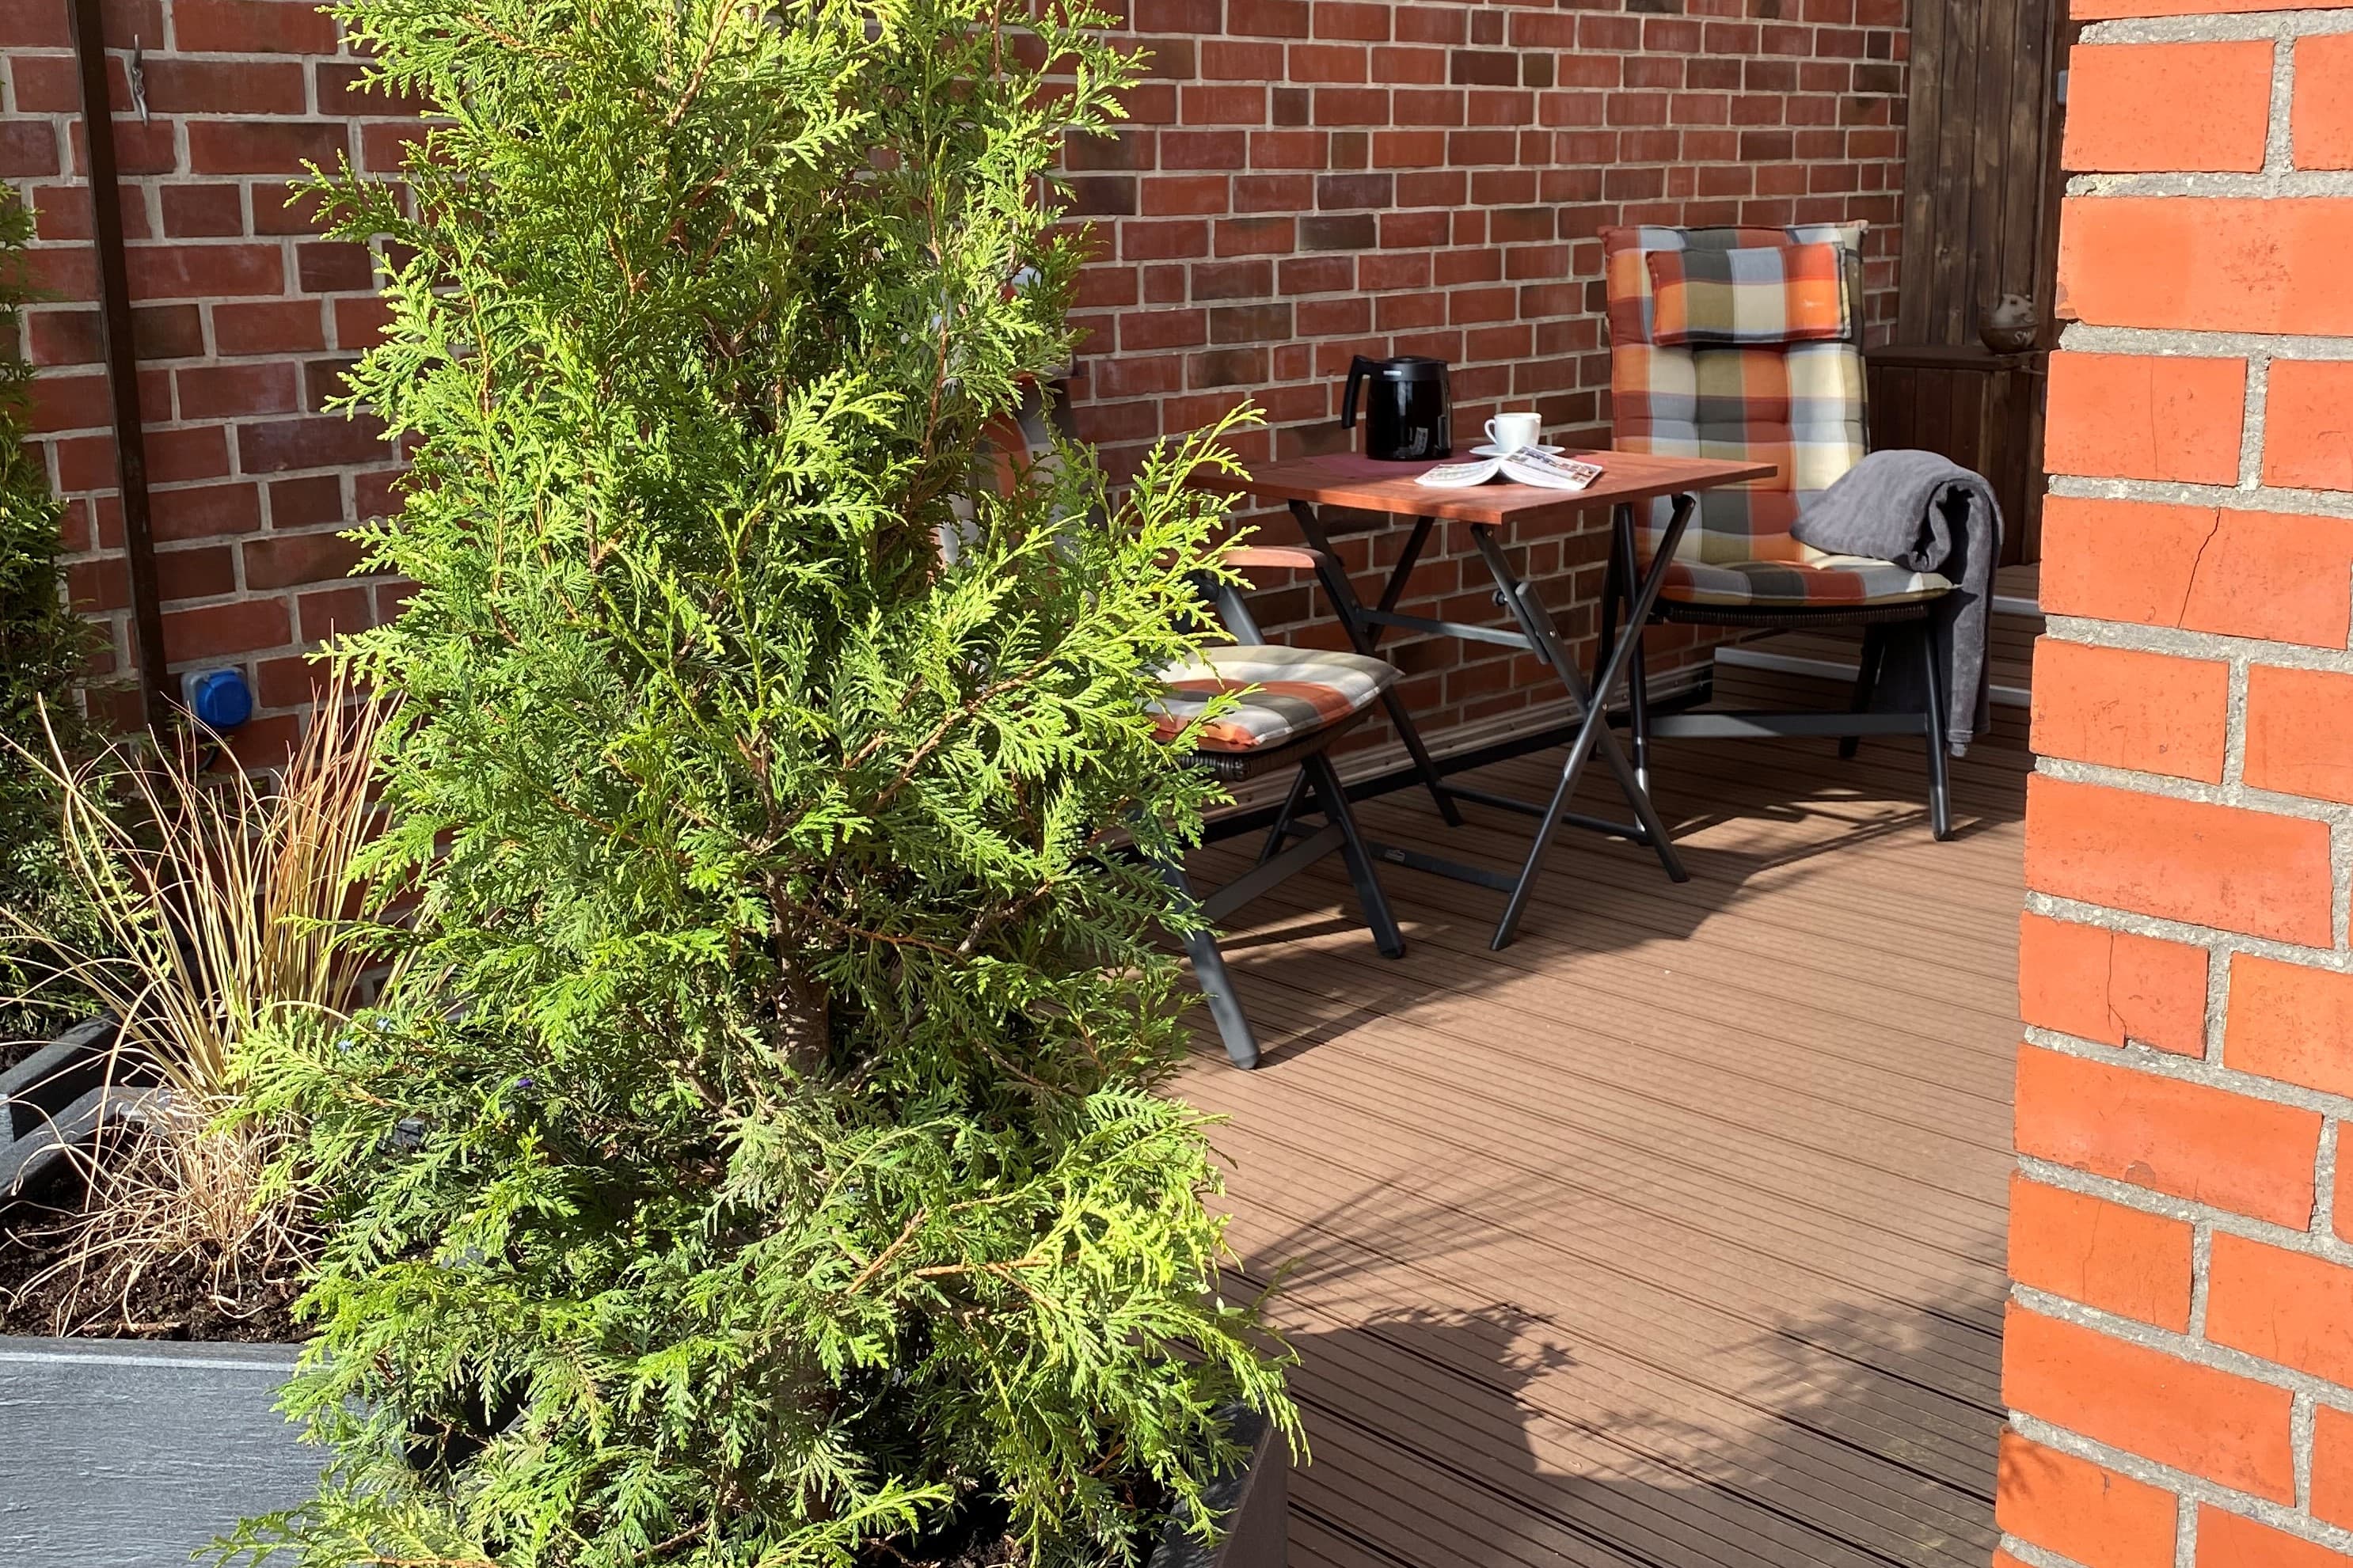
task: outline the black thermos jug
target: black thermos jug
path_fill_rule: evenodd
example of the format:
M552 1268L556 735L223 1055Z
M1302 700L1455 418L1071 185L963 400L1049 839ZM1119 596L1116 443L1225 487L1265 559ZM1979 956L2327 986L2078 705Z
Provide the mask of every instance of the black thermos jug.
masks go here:
M1367 455L1375 459L1409 461L1451 457L1451 401L1447 363L1435 357L1406 356L1379 360L1356 356L1349 371L1344 399L1343 428L1355 428L1361 386L1369 380L1370 389L1365 399Z

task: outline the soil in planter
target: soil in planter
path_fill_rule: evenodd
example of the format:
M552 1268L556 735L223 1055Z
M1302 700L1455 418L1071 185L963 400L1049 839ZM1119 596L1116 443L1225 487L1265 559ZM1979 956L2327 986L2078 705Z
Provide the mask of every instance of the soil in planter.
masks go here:
M68 1321L80 1337L231 1342L290 1342L307 1337L290 1310L301 1289L299 1279L286 1279L248 1287L248 1299L234 1309L215 1298L210 1270L193 1258L147 1268L128 1295L97 1296L95 1291L76 1303ZM0 1213L0 1334L44 1337L56 1333L60 1293L74 1287L72 1271L27 1289L45 1271L67 1258L71 1243L67 1231L80 1196L75 1193L52 1191L44 1204L20 1203Z

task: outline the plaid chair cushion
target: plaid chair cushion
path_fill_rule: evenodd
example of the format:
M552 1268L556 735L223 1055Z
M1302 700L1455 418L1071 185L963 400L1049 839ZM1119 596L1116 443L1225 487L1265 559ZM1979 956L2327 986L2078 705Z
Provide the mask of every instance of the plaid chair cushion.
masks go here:
M1198 741L1203 751L1244 752L1282 745L1360 712L1398 679L1397 668L1382 660L1349 653L1268 645L1208 648L1193 659L1161 672L1167 692L1151 708L1163 738L1174 738L1198 717L1211 698L1222 692L1242 692L1240 702L1210 723Z
M1862 225L1708 229L1614 227L1602 230L1611 347L1614 444L1632 451L1770 462L1779 470L1774 479L1706 491L1675 555L1688 564L1738 567L1752 563L1805 566L1823 558L1788 534L1800 508L1860 460L1865 450L1862 361L1859 338ZM1662 252L1680 255L1685 278L1696 253L1819 247L1834 254L1842 279L1846 338L1773 344L1663 343L1656 340L1660 309L1651 260ZM1704 602L1767 603L1758 589L1777 585L1791 590L1791 605L1841 602L1852 584L1817 597L1832 584L1764 574L1738 599ZM1655 549L1670 510L1662 500L1644 521L1640 544L1646 556ZM1695 582L1670 579L1663 593L1687 599L1700 592ZM1718 591L1735 585L1710 576Z
M1901 603L1939 596L1953 586L1947 579L1934 573L1915 573L1891 563L1853 556L1820 555L1810 563L1771 562L1697 563L1678 559L1669 566L1661 595L1684 603L1734 606L1828 607Z
M1842 340L1851 335L1841 250L1831 244L1746 247L1724 250L1657 250L1644 253L1653 298L1652 336L1658 346L1770 345L1799 342Z

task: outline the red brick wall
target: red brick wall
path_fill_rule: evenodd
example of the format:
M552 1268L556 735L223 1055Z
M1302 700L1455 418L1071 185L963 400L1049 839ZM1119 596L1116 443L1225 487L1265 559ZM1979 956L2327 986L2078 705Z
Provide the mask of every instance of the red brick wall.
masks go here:
M1358 439L1337 429L1342 377L1353 354L1431 353L1452 362L1457 431L1470 437L1500 407L1534 408L1568 439L1607 444L1609 369L1597 232L1605 225L1866 221L1874 226L1866 279L1873 322L1893 319L1906 46L1903 0L1570 0L1557 6L1383 0L1129 0L1134 29L1155 58L1155 79L1132 100L1134 126L1117 140L1072 149L1080 208L1097 224L1103 251L1085 287L1086 359L1081 425L1118 468L1157 437L1198 426L1249 394L1271 422L1245 455L1296 455ZM1407 637L1385 647L1409 672L1408 699L1435 733L1464 723L1497 723L1558 691L1534 658L1504 650ZM1573 537L1525 541L1565 630L1588 635L1604 560L1604 518ZM1417 577L1408 608L1493 617L1467 538L1453 538ZM1331 640L1303 585L1272 596L1264 618L1271 631ZM1398 541L1389 532L1345 544L1361 590L1377 587ZM1279 515L1261 520L1272 538L1293 537Z
M1190 428L1252 393L1273 423L1251 456L1335 442L1339 378L1353 353L1435 353L1455 362L1459 427L1472 431L1498 406L1537 406L1557 431L1599 439L1608 419L1597 229L1608 223L1872 221L1871 319L1892 316L1904 56L1903 0L1577 0L1558 6L1381 0L1132 0L1133 30L1156 61L1122 138L1072 149L1078 207L1098 226L1103 255L1084 283L1083 427L1121 468L1155 437ZM149 121L132 114L121 53L112 64L170 658L175 668L235 660L253 668L264 712L290 724L305 691L296 654L327 629L390 612L390 586L342 581L351 552L334 533L384 509L390 468L372 430L319 416L338 371L376 321L364 252L316 240L282 195L300 162L348 152L370 171L393 168L403 123L396 107L349 91L357 66L307 0L107 0L110 45L143 47ZM125 592L95 318L64 0L0 4L0 170L41 208L42 265L58 300L30 317L44 431L72 511L73 590L123 638ZM1397 644L1433 733L1470 721L1500 721L1557 691L1532 659L1442 644ZM1567 629L1583 628L1599 578L1600 532L1528 542ZM1417 597L1485 615L1475 566L1450 552L1417 579ZM1269 594L1270 625L1329 638L1296 584ZM1350 543L1360 571L1394 539Z
M2310 1568L2353 1561L2353 1162L2340 1129L2353 1104L2353 958L2346 926L2353 809L2353 487L2344 415L2353 394L2353 307L2344 283L2345 240L2353 237L2352 165L2353 38L2342 12L2274 0L2251 16L2200 0L2076 0L2094 24L2073 58L2067 162L2078 177L2062 226L2062 311L2073 319L2052 368L2042 602L2052 626L2038 653L2021 981L2028 1038L2020 1058L2005 1395L2013 1411L2000 1476L2007 1563L2113 1568Z
M320 413L342 366L379 320L364 250L314 238L305 213L286 206L288 177L346 152L367 169L393 167L401 123L396 108L350 91L358 62L339 52L336 26L301 0L110 0L105 14L110 46L141 45L148 120L132 111L123 53L111 60L126 235L167 656L175 668L232 663L247 667L266 715L256 739L288 731L309 690L298 654L333 627L364 624L393 608L380 584L343 579L354 553L336 532L385 510L389 458L374 427ZM69 503L70 588L128 651L127 586L99 331L76 73L64 0L7 0L0 8L6 92L0 129L0 171L38 210L40 276L55 298L27 312L27 351L37 365L37 426L49 440L53 477Z

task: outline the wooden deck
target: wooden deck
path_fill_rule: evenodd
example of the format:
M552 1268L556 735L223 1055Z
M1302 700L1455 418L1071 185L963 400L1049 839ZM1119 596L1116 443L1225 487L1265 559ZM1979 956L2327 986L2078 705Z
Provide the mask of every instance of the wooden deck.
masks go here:
M1983 1568L1990 1557L2010 1086L2024 755L1981 744L1956 773L1957 840L1928 840L1917 748L1877 742L1843 764L1824 742L1662 744L1658 792L1694 878L1676 888L1642 849L1567 833L1514 947L1487 952L1498 896L1396 868L1384 875L1410 952L1386 963L1354 922L1336 859L1244 912L1228 951L1268 1056L1256 1074L1227 1068L1208 1029L1184 1091L1222 1114L1237 1243L1256 1282L1281 1280L1274 1316L1295 1344L1314 1461L1293 1479L1293 1565ZM1511 859L1527 825L1480 808L1451 833L1419 795L1396 794L1362 809L1376 836ZM1491 768L1474 782L1531 794L1558 763L1556 752ZM1228 845L1204 851L1197 868L1221 881L1245 852Z

